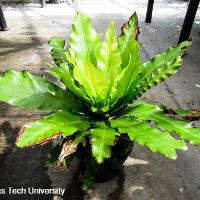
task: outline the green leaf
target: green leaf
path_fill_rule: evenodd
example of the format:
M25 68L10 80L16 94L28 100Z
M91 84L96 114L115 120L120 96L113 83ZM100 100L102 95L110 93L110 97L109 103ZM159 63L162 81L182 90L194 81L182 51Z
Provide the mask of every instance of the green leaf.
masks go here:
M103 122L100 122L96 125L98 126L91 131L92 139L92 153L93 155L96 159L98 163L102 163L103 162L105 158L109 158L110 157L110 153L111 147L113 144L115 140L115 136L120 134L117 132L112 128L107 125Z
M73 66L74 66L73 71L73 76L76 81L83 87L83 89L87 96L89 96L94 105L94 98L97 97L96 90L95 80L97 80L98 75L96 75L97 71L95 67L96 65L96 59L95 55L101 45L100 38L92 27L91 23L88 17L79 12L76 16L72 27L72 31L70 37L69 49L71 56L72 59L74 59Z
M80 60L79 64L81 65L76 65L74 66L73 75L76 81L78 81L80 85L84 88L86 93L90 98L95 103L94 98L97 97L96 91L95 86L96 88L95 81L95 77L99 78L95 75L96 69L92 63L91 62L88 56L82 63Z
M149 121L149 120L153 121L159 126L163 129L168 131L171 132L175 132L180 135L181 138L186 140L190 140L192 142L190 143L200 144L200 128L192 128L191 123L176 119L170 117L162 113L162 109L157 106L149 104L146 102L139 102L134 104L130 105L127 111L128 115L134 116L141 120L144 120Z
M114 24L115 23L111 22L107 31L106 32L105 36L104 41L97 56L97 68L100 72L99 78L100 77L103 81L104 79L104 84L100 87L98 89L98 93L104 100L105 98L105 105L109 105L109 98L112 99L116 94L117 80L121 73L121 68L120 66L122 61L121 60L120 54L118 50L118 46L116 34Z
M63 49L57 48L53 48L51 51L51 55L54 59L55 64L58 66L62 63L66 63L64 62L68 63L68 61L66 53Z
M24 108L34 108L44 110L54 110L71 109L75 111L82 111L83 108L80 102L77 102L72 95L72 94L60 88L43 77L34 76L29 73L25 71L21 72L18 72L11 70L6 71L2 77L0 77L0 94L1 92L0 100L8 103L12 105Z
M128 64L126 68L123 69L121 77L117 84L117 93L115 101L115 103L111 106L115 108L119 108L121 104L122 105L123 105L129 101L132 96L132 92L136 82L138 78L138 76L141 71L141 64L139 52L139 43L131 39L129 41L128 47L130 50L130 59Z
M62 38L51 38L48 42L49 45L55 48L64 49L65 44L65 40Z
M185 52L187 46L191 45L191 41L185 41L176 47L172 48L170 48L166 51L157 55L149 61L143 64L142 72L141 73L139 77L137 82L136 87L133 92L133 97L131 97L135 99L138 97L147 90L162 81L167 77L175 73L176 73L177 69L182 65L182 61L181 57Z
M179 109L170 109L178 115L184 117L192 115L196 113L198 117L199 115L200 117L200 113L198 110L197 112L189 110Z
M119 49L122 59L122 68L126 67L128 64L130 57L130 53L131 53L129 48L130 40L134 42L140 44L137 42L137 38L139 33L138 20L136 12L135 12L125 24L121 27L122 32L119 38L118 39Z
M118 70L115 76L114 83L112 86L111 92L109 92L110 97L108 103L111 104L111 109L114 110L115 108L119 108L128 102L126 101L132 92L134 84L135 84L137 79L138 79L138 75L141 70L140 67L140 62L141 64L140 57L139 44L138 42L135 38L136 30L138 25L137 22L137 18L136 14L134 14L127 23L126 28L122 29L122 34L118 40L119 44L119 49L120 50L116 51L121 53L122 59L121 67L124 68L123 71ZM113 32L112 34L116 35Z
M138 121L135 118L131 117L126 116L116 119L110 121L112 127L118 129L120 133L127 133L129 136L131 140L136 140L140 145L149 147L149 149L155 153L159 152L159 153L163 154L167 157L172 159L176 158L176 149L183 149L183 150L187 149L187 147L184 142L185 141L179 140L177 140L171 136L168 132L162 132L144 122Z
M83 62L88 56L91 58L91 62L95 65L96 62L95 53L99 47L101 43L100 40L100 38L92 27L91 23L88 17L84 15L80 12L78 12L73 23L70 37L69 48L71 55L75 54L74 55L76 59L77 64L79 67L79 61Z
M68 62L68 60L66 54L66 50L64 48L65 44L65 40L62 38L51 38L48 42L49 45L53 47L53 49L51 51L51 55L54 59L55 64L58 66L62 63L67 62Z
M128 45L129 40L130 38L135 40L136 38L137 40L138 31L137 33L138 27L138 20L136 12L129 18L129 19L121 28L122 33L121 34L119 37L118 41L120 50L120 53L123 53Z
M173 115L177 118L182 119L187 121L191 121L200 120L200 110L195 109L189 110L182 109L170 108L165 107L167 106L161 105L160 104L161 110L162 108L164 114L169 114Z
M63 63L59 65L61 66L60 67L56 66L53 68L53 72L54 72L60 77L60 81L65 85L68 90L69 90L75 95L81 99L79 100L86 102L84 103L92 104L91 99L88 98L87 94L82 88L78 87L70 72L70 68L67 63Z
M23 147L30 146L38 144L43 143L51 139L60 134L62 134L65 136L69 136L73 134L75 132L79 130L84 131L89 128L90 124L88 120L82 116L77 114L74 114L68 111L60 111L52 114L36 121L31 124L26 125L21 131L18 138L17 142L17 146L19 147Z
M85 141L86 136L89 136L90 134L90 132L88 131L83 131L85 132L81 131L83 132L79 132L75 135L75 139L73 143L76 144L81 143L79 142L83 142L84 139Z
M195 120L200 120L200 110L191 110L175 109L170 109L179 116L186 120L194 121Z

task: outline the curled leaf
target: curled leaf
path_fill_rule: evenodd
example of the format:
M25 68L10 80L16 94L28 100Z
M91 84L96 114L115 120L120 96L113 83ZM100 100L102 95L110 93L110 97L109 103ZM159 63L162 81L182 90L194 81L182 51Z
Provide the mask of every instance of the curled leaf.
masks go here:
M77 148L77 144L74 144L72 139L71 138L67 138L69 139L65 140L64 144L63 142L62 150L58 159L57 166L56 164L56 169L63 170L67 168L66 162L66 158L70 155L76 152Z

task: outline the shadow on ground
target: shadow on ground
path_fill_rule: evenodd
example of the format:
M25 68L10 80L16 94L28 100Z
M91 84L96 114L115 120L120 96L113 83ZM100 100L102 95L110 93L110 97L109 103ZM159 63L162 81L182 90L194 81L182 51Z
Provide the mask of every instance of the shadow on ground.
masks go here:
M16 136L19 130L19 127L12 127L9 122L5 121L0 126L0 132L4 133L6 140L6 147L3 153L0 154L0 175L1 179L0 184L0 188L5 188L9 187L18 188L27 188L31 187L38 188L51 188L51 183L50 179L47 174L47 167L45 167L45 162L47 158L50 147L51 149L51 144L49 143L45 145L33 148L23 149L19 149L15 147ZM8 189L6 190L7 194L1 196L1 200L34 200L51 200L53 196L49 195L30 195L26 194L20 195L16 195L8 194Z

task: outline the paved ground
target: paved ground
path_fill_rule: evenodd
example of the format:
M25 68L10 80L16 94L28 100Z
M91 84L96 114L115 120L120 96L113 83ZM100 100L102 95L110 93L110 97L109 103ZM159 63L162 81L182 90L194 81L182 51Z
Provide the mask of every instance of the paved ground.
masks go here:
M0 195L0 199L11 200L41 200L61 199L72 200L150 200L200 200L200 148L190 146L188 152L178 152L178 158L174 161L152 153L146 149L142 148L136 144L134 150L124 166L124 171L119 177L108 183L100 184L96 184L89 192L85 194L81 191L77 176L77 165L75 163L73 168L66 172L57 172L51 167L46 167L44 163L48 155L48 151L53 145L50 143L43 146L30 149L17 149L14 144L17 133L24 123L37 118L44 113L34 111L20 110L2 103L0 105L0 189L8 186L12 186L16 188L38 187L49 188L61 187L66 188L65 197L29 195L18 196L14 195ZM145 24L144 20L146 5L146 1L128 0L123 1L113 0L79 0L77 4L72 3L56 5L47 5L46 9L42 9L36 4L31 4L24 7L19 6L17 7L5 6L4 8L9 28L8 32L0 32L0 73L9 68L10 69L22 70L26 69L30 71L34 74L46 74L45 70L49 68L42 62L51 60L48 53L50 49L47 44L49 37L69 37L73 16L75 15L77 8L90 15L93 23L97 31L102 35L105 31L110 20L114 21L119 32L121 24L125 22L135 9L140 17L142 57L144 61L159 52L173 45L176 45L187 6L186 1L176 0L159 0L155 2L153 21L151 24ZM200 90L199 86L200 82L200 37L199 33L200 29L199 25L197 25L200 20L200 14L198 11L192 32L193 44L184 58L184 65L178 73L147 93L142 97L148 99L152 102L161 103L171 107L187 108L191 109L196 108L200 108Z

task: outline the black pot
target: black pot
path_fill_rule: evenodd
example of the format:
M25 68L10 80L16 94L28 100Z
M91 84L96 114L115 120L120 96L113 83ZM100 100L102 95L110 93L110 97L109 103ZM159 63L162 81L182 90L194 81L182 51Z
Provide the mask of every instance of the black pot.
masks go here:
M77 157L80 162L81 166L81 171L84 173L87 164L93 159L94 166L96 173L94 181L97 182L101 183L106 182L111 180L120 174L123 164L128 157L131 152L133 148L133 143L126 134L122 134L117 140L115 145L111 148L111 157L107 159L105 159L103 164L98 164L94 158L92 156L91 147L90 142L88 137L85 142L86 143L80 143L77 148Z

